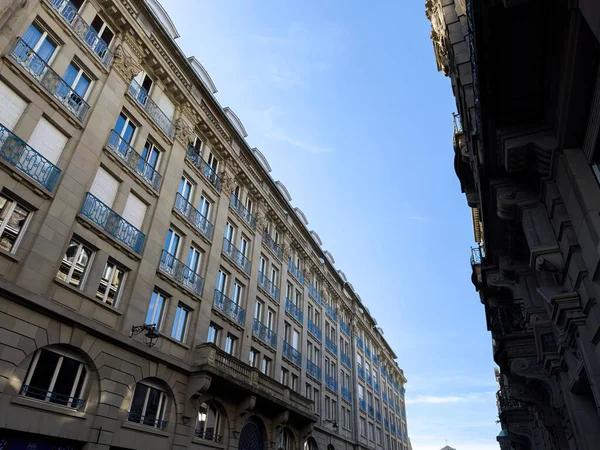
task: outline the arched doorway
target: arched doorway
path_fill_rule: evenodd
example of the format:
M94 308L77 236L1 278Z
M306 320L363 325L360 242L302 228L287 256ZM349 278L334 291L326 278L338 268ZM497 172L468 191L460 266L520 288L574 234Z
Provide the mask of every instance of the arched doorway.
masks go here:
M240 435L239 439L238 450L264 450L264 444L263 433L261 429L257 423L251 420L246 423L242 429Z

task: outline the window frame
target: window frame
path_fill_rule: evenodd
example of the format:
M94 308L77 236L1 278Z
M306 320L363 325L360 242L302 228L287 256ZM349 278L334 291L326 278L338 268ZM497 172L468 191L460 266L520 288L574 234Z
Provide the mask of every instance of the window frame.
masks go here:
M121 297L126 282L128 271L124 269L121 265L111 258L109 258L106 263L103 273L98 286L95 298L100 301L116 309ZM107 302L109 293L112 285L113 285L113 281L107 281L106 288L102 299L98 298L99 289L104 278L104 274L106 271L109 264L112 264L114 272L119 271L123 272L123 276L111 304ZM115 276L115 273L113 273L110 278L114 280Z
M96 252L93 248L77 237L73 235L70 240L63 257L60 263L56 278L61 279L57 277L61 272L60 267L64 262L72 242L77 242L77 249L73 257L73 261L71 264L65 280L60 280L81 291L85 286L90 269L90 268L93 263ZM69 281L71 280L77 264L77 261L82 254L84 248L90 250L90 255L87 262L84 267L78 285L75 285Z
M177 306L174 320L170 337L175 340L179 342L184 343L186 340L189 327L190 315L193 310L183 303L179 302Z
M0 192L0 201L3 197L6 200L4 208L6 208L6 203L11 202L0 224L0 239L1 239L16 208L19 207L28 213L18 233L10 250L4 250L11 254L15 254L31 221L34 211L30 208L12 197L5 194L5 192Z

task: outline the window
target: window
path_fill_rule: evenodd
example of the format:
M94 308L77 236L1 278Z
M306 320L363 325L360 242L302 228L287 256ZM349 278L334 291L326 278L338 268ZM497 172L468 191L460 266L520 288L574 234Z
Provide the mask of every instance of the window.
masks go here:
M39 152L43 156L53 164L56 165L68 140L67 136L63 134L60 130L50 123L46 118L42 117L38 122L31 135L28 141L28 144ZM41 166L38 170L42 170Z
M257 367L258 361L259 361L260 353L256 350L253 348L251 348L249 355L249 365L253 367Z
M61 263L57 277L59 279L76 287L82 288L85 282L85 278L86 276L93 257L93 251L74 237L70 242L66 252Z
M177 307L172 331L171 336L174 340L183 341L185 338L190 310L184 305L180 303Z
M201 196L198 208L198 210L202 216L208 220L210 216L210 210L211 202L203 196Z
M221 427L221 416L219 410L213 405L207 405L206 403L202 403L198 411L198 421L195 432L195 435L200 438L217 442L222 442Z
M156 291L153 291L145 322L145 324L155 324L158 330L160 329L162 321L166 300L164 296L160 293Z
M246 237L242 236L240 240L240 249L239 249L243 256L246 257L248 256L248 239L247 241Z
M120 297L126 274L124 270L110 260L107 262L101 279L96 294L96 298L101 301L111 306L115 307Z
M271 269L271 281L273 285L277 287L279 284L279 270L273 267Z
M270 375L271 371L272 360L266 356L263 356L263 358L261 368L261 372L266 375Z
M305 390L305 395L309 400L313 400L313 395L312 386L308 383L306 383Z
M63 76L65 84L61 83L57 90L57 94L64 98L70 97L68 100L71 107L77 111L82 103L82 100L86 99L92 82L91 77L87 75L81 67L76 62L71 62L67 68ZM72 95L72 91L74 91L76 95Z
M128 151L128 147L132 144L137 126L131 122L130 118L123 113L121 113L115 125L113 134L111 134L110 143L113 147L117 148L122 155L126 155Z
M366 437L366 422L365 418L361 417L360 420L360 428L359 428L361 436Z
M259 263L259 272L266 275L267 265L267 261L264 256L261 255Z
M164 419L167 403L167 397L165 391L157 385L148 381L144 381L136 385L128 416L128 421L134 422L158 428L163 428L167 425Z
M297 392L298 390L298 376L294 374L291 374L291 388L292 390Z
M368 422L370 423L368 423L369 440L374 441L375 439L374 427L373 423Z
M234 355L237 347L237 337L229 333L228 333L226 337L225 344L225 352L231 355Z
M318 415L319 414L321 413L320 406L320 393L318 389L317 388L313 388L313 398L315 407L315 411Z
M364 389L363 385L359 384L358 385L358 392L359 400L364 400Z
M127 198L124 210L122 216L129 223L139 230L142 228L143 222L146 216L147 204L132 192L130 192Z
M96 33L89 32L86 36L86 41L92 45L94 44L96 53L101 57L105 55L105 50L109 47L114 37L114 34L99 15L96 15L91 23L91 27Z
M236 281L235 283L234 281L232 296L232 301L237 305L241 305L242 301L243 287Z
M255 319L260 322L262 322L262 314L263 306L262 302L261 302L257 300L255 304L254 319Z
M217 291L224 293L226 292L227 284L227 280L228 276L227 273L226 273L221 270L219 270L217 279L216 288Z
M233 240L235 236L235 227L229 222L227 222L226 225L224 237L231 243L233 243Z
M71 353L63 350L52 350L45 348L36 352L20 392L21 395L35 399L77 409L83 406L85 401L81 399L86 384L88 372L84 363Z
M326 395L325 400L325 415L326 419L331 419L331 401L330 397Z
M377 427L376 430L376 443L380 445L382 444L382 431L380 427Z
M195 283L196 277L195 275L199 274L201 265L202 257L202 252L197 249L193 246L190 246L188 255L187 266L190 270L186 270L184 274L184 278L188 279L191 284Z
M206 160L208 164L213 170L216 174L218 170L219 163L218 159L211 153L209 152L207 157Z
M178 190L178 194L180 194L185 200L189 202L190 200L193 185L191 181L189 181L186 177L182 177L179 184Z
M289 380L289 372L287 369L283 368L281 368L280 379L281 384L288 386Z
M153 85L152 79L142 70L134 79L139 87L135 86L134 82L132 92L135 96L135 97L140 104L145 105L151 89Z
M301 308L302 293L298 290L295 290L295 305L299 308Z
M45 71L46 67L44 63L49 63L54 54L58 46L55 40L44 30L38 24L32 23L23 35L21 40L27 45L18 45L15 50L15 55L22 61L27 63L28 69L35 75L39 76ZM32 50L36 55L30 55Z
M267 313L266 323L267 327L271 330L275 329L276 320L275 322L275 313L272 309L268 308Z
M143 174L145 178L149 179L153 179L154 171L158 171L158 164L160 156L160 152L156 146L151 142L147 141L142 152L142 158L139 162L138 171Z
M23 236L32 215L29 210L15 201L7 197L3 194L0 194L0 247L5 250L11 253L15 252Z
M7 85L0 80L0 103L4 107L0 109L0 123L9 130L13 130L24 111L28 103L25 101L14 91Z
M216 324L212 323L211 323L209 327L207 339L207 342L215 344L218 344L218 340L220 328Z

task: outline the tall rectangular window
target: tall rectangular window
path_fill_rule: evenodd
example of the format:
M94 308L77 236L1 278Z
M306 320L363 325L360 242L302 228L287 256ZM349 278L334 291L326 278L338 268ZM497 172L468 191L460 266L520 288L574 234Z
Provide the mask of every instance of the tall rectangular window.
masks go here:
M218 341L220 329L221 328L216 325L217 324L211 323L208 330L207 342L215 344L218 344Z
M166 300L164 296L160 293L155 290L152 294L145 322L145 324L156 324L157 329L160 329L162 321Z
M57 277L58 278L76 287L82 288L85 282L86 275L91 264L94 252L88 247L75 238L72 238L66 252L62 260Z
M228 333L226 337L225 346L225 352L231 355L235 355L236 350L237 346L237 337L229 333Z
M263 356L263 358L261 368L262 373L266 375L270 375L271 372L272 360L266 356Z
M183 341L185 338L190 310L184 305L180 303L177 307L171 336L174 340Z
M22 238L31 218L31 211L17 202L0 193L0 247L8 252L13 253L15 252Z
M255 367L257 367L259 360L260 354L256 349L252 348L251 349L249 355L249 362L250 366Z
M125 271L109 259L107 262L101 279L96 294L96 298L101 301L111 306L115 307L120 297L126 274Z

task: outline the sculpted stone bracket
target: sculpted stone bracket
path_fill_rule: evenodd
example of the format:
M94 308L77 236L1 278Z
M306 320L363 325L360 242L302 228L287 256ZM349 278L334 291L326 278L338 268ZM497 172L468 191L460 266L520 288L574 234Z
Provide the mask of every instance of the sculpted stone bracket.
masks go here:
M537 362L536 358L531 357L529 358L515 358L510 364L510 370L512 374L527 379L533 379L541 381L546 387L550 395L550 405L554 408L560 409L563 405L556 383L552 380L539 362Z
M119 75L129 84L137 74L138 74L143 70L138 57L135 55L134 51L128 48L124 44L120 44L115 51L113 65Z
M273 425L276 427L283 425L286 425L289 419L290 412L287 410L280 412L276 417L273 418Z
M242 417L251 412L254 410L256 403L257 397L252 395L245 398L238 404L237 411L239 416Z
M498 137L504 166L507 173L518 173L528 168L532 168L542 176L549 176L552 166L554 153L558 145L555 137L550 131L544 130L540 131L538 130L532 133L523 134L522 131L515 133L503 133ZM504 0L505 4L510 0Z
M212 378L209 374L198 374L190 377L187 388L187 400L185 405L185 409L182 415L183 419L188 421L195 416L199 407L198 398L209 390L211 384Z
M550 296L550 302L552 309L552 320L560 330L564 332L566 336L566 343L571 347L575 341L578 326L585 325L586 316L582 310L580 298L577 292L564 292L555 294Z

